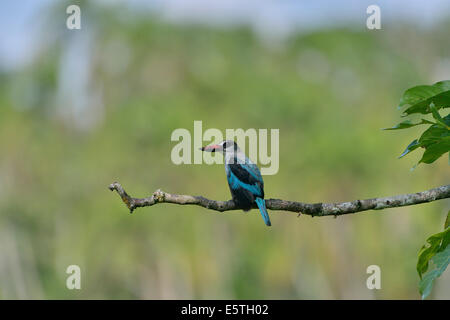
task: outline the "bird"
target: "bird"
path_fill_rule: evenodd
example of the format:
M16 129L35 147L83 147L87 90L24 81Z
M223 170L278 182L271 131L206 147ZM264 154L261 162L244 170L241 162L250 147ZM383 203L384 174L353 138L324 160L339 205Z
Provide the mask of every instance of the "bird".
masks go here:
M225 170L229 187L234 203L245 211L249 211L252 207L254 203L256 203L264 221L267 226L271 226L271 222L267 211L264 196L264 183L258 166L245 156L235 141L231 140L225 140L217 144L212 144L200 148L201 151L208 152L222 152L225 159Z

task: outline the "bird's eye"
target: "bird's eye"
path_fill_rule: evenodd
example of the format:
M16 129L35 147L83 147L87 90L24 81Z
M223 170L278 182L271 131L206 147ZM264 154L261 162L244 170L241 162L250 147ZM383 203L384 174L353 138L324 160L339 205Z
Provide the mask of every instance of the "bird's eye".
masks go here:
M223 145L223 149L226 149L228 146L228 142L226 141L224 141L222 147Z

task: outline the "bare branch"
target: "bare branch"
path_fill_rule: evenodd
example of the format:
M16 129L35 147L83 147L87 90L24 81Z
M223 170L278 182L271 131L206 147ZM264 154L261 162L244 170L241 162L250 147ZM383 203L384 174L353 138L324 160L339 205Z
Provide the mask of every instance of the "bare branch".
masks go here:
M266 209L288 211L305 214L313 216L335 216L371 210L378 210L390 208L414 205L443 199L450 198L450 185L440 186L426 191L389 197L376 198L337 203L317 203L311 204L299 202L276 199L266 199ZM150 197L144 198L134 198L128 195L121 185L117 181L108 186L111 191L116 191L127 206L131 213L137 208L151 206L160 203L170 203L182 205L197 205L209 209L221 212L240 209L232 200L222 201L211 200L201 196L181 195L166 193L159 189L153 193Z

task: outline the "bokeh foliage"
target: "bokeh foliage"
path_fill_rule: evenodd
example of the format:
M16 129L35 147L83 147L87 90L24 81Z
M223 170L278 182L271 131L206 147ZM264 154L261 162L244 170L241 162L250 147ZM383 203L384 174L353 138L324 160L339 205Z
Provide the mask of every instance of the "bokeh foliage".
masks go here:
M431 30L418 30L411 26L390 26L388 31L368 31L361 26L298 33L281 43L264 42L247 27L223 29L197 25L173 25L147 13L138 13L120 7L98 6L88 2L83 7L83 28L77 32L65 29L63 2L44 14L39 53L31 64L19 70L0 72L0 298L287 298L418 298L415 264L417 251L424 239L441 225L449 201L342 217L314 219L271 211L272 229L265 228L257 212L216 214L200 208L163 205L138 210L131 216L118 198L107 190L108 184L118 179L133 196L146 196L158 188L174 193L199 194L216 199L229 199L224 170L221 166L193 165L176 166L170 161L171 133L175 128L193 129L193 120L202 120L205 128L280 128L280 169L277 175L264 177L266 196L310 202L350 200L418 191L448 183L448 161L441 159L433 165L409 172L416 159L397 160L398 146L408 144L417 127L393 136L379 129L397 120L395 106L402 91L416 84L435 82L449 56L448 23ZM66 266L77 263L82 269L82 290L76 292L65 289ZM382 290L372 292L366 288L366 266L378 264L382 271ZM449 279L443 275L432 294L435 298L450 298Z

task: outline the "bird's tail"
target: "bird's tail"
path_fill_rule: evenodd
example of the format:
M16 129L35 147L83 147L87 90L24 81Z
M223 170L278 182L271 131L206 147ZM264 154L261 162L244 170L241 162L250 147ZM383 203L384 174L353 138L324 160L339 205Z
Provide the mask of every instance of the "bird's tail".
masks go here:
M267 226L271 226L271 222L266 208L265 201L264 199L260 198L256 198L255 201L259 209L264 221Z

